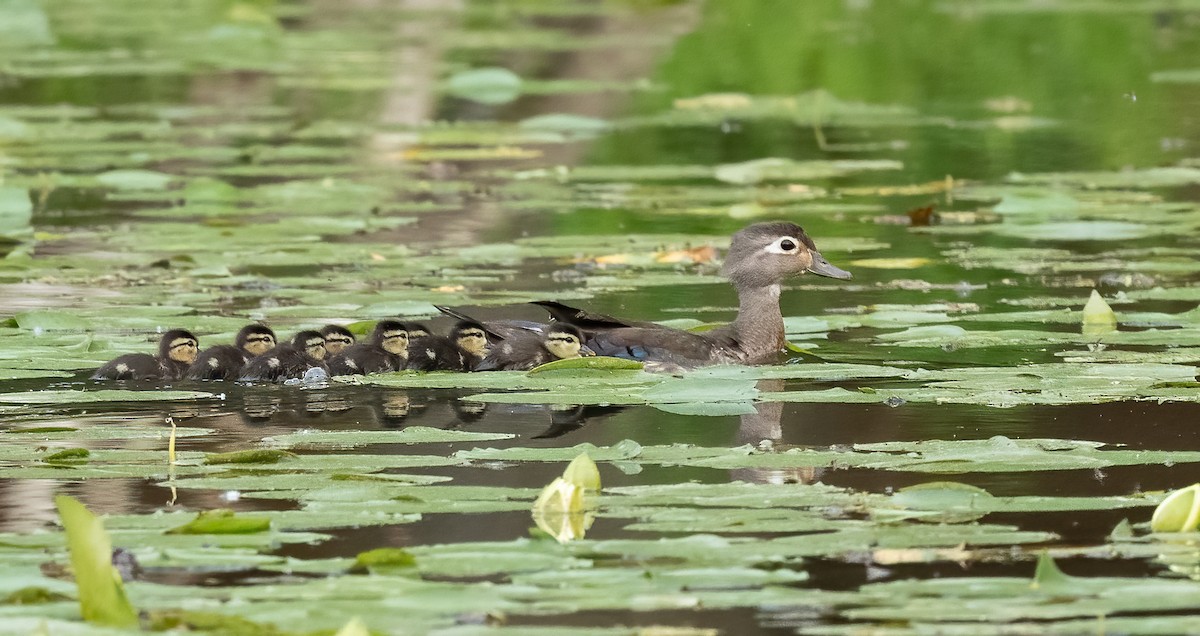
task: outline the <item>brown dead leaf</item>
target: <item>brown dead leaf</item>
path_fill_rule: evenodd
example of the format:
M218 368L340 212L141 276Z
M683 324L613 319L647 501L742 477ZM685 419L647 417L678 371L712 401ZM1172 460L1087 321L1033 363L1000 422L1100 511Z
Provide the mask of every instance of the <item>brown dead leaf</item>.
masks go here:
M445 293L455 293L465 291L465 287L462 285L442 285L444 286L435 287L430 291Z
M713 93L690 98L683 98L674 100L674 109L705 109L728 110L749 108L753 103L749 95L739 93Z
M917 226L925 226L932 225L936 219L933 205L928 205L908 210L907 215L910 220L910 225Z
M841 194L851 196L913 196L927 194L935 194L953 190L955 186L955 180L951 175L947 175L943 180L929 182L925 183L895 186L878 186L845 188L840 190Z
M654 261L658 263L679 263L688 262L698 264L711 262L717 258L717 252L714 247L706 245L694 248L664 251L656 253Z
M379 262L386 261L387 259L386 257L378 253L371 253L370 256L371 260Z

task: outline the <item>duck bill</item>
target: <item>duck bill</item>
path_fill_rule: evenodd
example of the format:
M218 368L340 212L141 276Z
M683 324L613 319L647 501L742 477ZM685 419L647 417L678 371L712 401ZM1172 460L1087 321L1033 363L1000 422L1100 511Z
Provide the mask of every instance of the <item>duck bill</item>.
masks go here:
M589 347L585 345L581 345L579 353L581 357L589 357L597 355L595 351Z
M831 264L818 252L814 250L810 252L812 259L812 264L807 268L807 272L836 279L848 280L852 278L852 274Z

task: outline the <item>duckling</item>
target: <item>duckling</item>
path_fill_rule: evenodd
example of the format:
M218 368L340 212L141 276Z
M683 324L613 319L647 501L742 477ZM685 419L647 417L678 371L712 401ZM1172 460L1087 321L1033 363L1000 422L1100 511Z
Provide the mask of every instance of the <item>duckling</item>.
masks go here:
M375 327L369 343L361 343L350 346L329 359L328 367L332 375L348 375L395 371L405 368L409 351L409 338L406 326L400 320L380 320Z
M522 320L479 321L472 317L446 306L434 305L440 312L461 321L467 321L482 326L492 340L502 340L508 337L526 335L530 333L539 334L543 333L548 326L544 323Z
M448 336L427 335L415 341L410 341L408 365L408 370L427 371L441 370L454 371L471 371L486 355L489 345L489 332L483 325L474 320L466 319L456 323ZM499 338L491 334L493 338Z
M251 359L274 349L278 338L270 328L260 324L252 324L244 327L237 333L234 345L217 345L204 350L191 365L184 376L187 380L232 380L237 378L243 366Z
M717 364L761 364L777 361L785 343L784 325L779 302L782 281L791 276L808 273L844 280L852 278L850 273L832 265L818 252L813 242L799 225L787 222L766 222L749 225L734 235L722 269L738 293L739 309L734 323L702 333L694 333L646 323L635 323L555 304L557 308L543 303L557 319L583 327L588 334L585 344L599 355L629 358L652 363L663 369L688 368Z
M189 331L181 329L171 329L160 337L157 356L144 353L124 354L99 367L90 378L94 380L179 380L198 355L198 339Z
M331 357L341 353L347 348L355 344L356 339L353 333L344 327L336 324L328 324L320 330L321 335L325 338L327 356Z
M302 377L309 368L325 368L326 347L324 338L318 331L306 330L296 334L290 343L282 345L247 362L238 377L238 381L277 381Z
M475 371L508 370L528 370L540 365L559 359L574 358L592 354L583 344L583 334L578 328L568 324L556 323L549 326L544 334L515 335L492 347L486 357L475 367Z

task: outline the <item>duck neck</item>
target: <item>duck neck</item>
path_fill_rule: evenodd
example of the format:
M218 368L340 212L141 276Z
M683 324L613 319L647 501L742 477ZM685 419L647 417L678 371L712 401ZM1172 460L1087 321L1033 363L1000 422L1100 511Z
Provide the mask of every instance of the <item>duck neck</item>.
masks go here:
M731 326L735 338L744 352L754 361L774 356L783 348L785 340L783 319L779 303L781 288L777 283L764 287L738 288L739 310L737 317Z

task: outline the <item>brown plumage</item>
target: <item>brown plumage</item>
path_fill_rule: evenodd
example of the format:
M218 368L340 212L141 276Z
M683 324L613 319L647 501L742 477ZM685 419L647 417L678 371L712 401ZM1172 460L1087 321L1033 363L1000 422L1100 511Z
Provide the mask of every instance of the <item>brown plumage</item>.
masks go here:
M251 359L274 349L277 343L276 335L270 328L260 324L252 324L244 327L237 333L234 345L218 345L205 349L188 368L184 378L191 380L232 380L237 378L245 364Z
M739 298L739 311L734 323L702 333L693 333L645 323L635 323L598 314L593 314L555 303L545 305L556 318L582 327L587 334L585 344L599 355L615 356L662 364L668 367L688 368L714 364L757 364L776 361L785 344L784 327L779 302L782 280L806 272L838 279L849 279L851 274L832 265L816 250L815 245L799 225L787 222L768 222L750 225L734 235L722 270L734 286Z
M181 329L173 329L166 332L159 340L158 353L154 355L142 353L125 354L114 359L103 365L90 377L94 380L179 380L198 355L198 339L189 331Z

